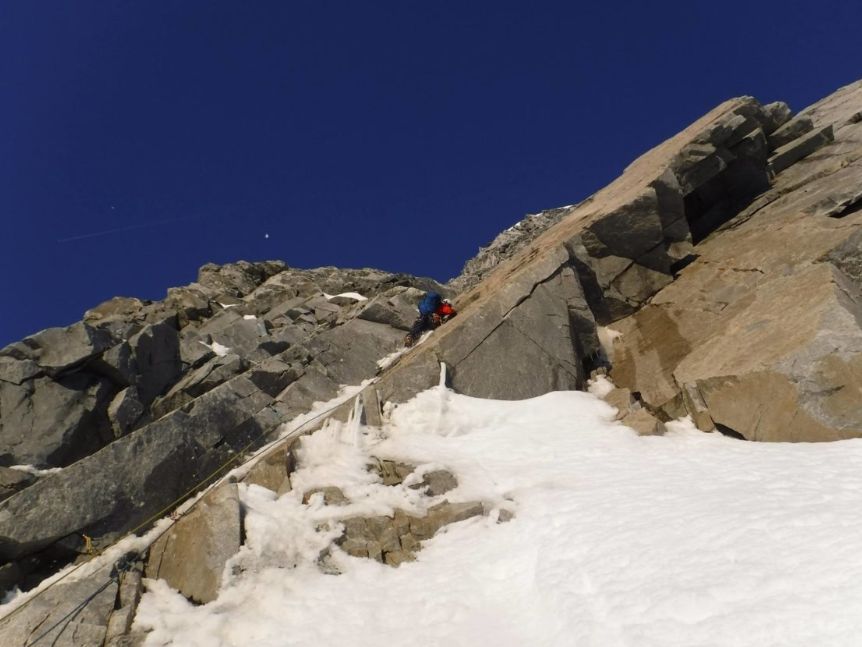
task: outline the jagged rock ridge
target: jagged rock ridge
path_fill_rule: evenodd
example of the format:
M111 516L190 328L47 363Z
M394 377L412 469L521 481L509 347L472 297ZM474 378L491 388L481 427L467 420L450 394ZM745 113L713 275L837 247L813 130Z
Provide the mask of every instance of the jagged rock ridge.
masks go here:
M50 329L0 351L0 432L6 465L32 463L42 467L63 467L0 503L0 551L7 587L34 565L23 557L37 553L62 561L78 554L84 534L104 543L130 529L178 497L242 448L263 445L272 429L308 410L313 402L332 399L342 384L356 384L376 374L378 358L399 347L421 289L447 290L430 280L369 270L294 270L279 262L203 266L197 284L171 290L164 302L146 303L133 299L114 299L87 312L84 321L64 329ZM337 295L357 292L368 300Z

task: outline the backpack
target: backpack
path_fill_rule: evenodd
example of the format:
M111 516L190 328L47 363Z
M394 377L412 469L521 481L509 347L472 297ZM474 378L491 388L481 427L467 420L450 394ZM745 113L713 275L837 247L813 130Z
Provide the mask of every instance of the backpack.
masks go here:
M440 305L442 300L441 296L435 292L428 292L418 306L420 315L424 316L429 315L434 313Z

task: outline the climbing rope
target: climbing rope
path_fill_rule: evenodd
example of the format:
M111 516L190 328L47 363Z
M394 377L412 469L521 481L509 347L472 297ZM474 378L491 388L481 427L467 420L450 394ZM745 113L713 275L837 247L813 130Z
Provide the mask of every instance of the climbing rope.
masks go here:
M89 603L110 586L112 582L119 581L119 570L115 567L111 571L111 576L107 582L101 586L45 631L33 640L26 643L24 647L30 647L34 645L51 634L56 628L64 624L52 641L50 646L54 647L62 634L75 618Z

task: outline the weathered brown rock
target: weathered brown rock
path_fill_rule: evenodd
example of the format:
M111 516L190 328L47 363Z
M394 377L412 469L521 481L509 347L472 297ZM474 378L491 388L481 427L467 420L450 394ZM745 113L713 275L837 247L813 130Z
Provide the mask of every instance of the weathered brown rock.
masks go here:
M630 413L633 409L634 399L629 389L623 388L615 388L602 398L618 410L617 419L621 419Z
M130 632L143 591L142 577L143 573L143 566L142 562L136 562L119 575L118 590L116 604L116 608L110 616L107 625L105 640L105 647L119 647L124 644L130 645L132 640L126 638Z
M450 491L458 486L457 478L449 471L440 469L427 472L423 477L422 481L409 487L422 490L429 496L438 496Z
M325 487L319 487L310 489L303 494L302 501L307 504L312 497L317 494L321 495L324 505L343 505L349 503L349 499L344 494L340 488L332 486Z
M189 513L184 516L164 535L155 542L150 549L146 572L148 577L162 579L193 601L200 603L210 602L217 597L225 564L240 549L241 537L240 506L236 483L224 483L203 498Z
M127 319L138 313L144 306L144 302L137 298L121 297L114 297L85 312L83 318L84 322L99 322L109 318L116 318Z
M336 542L345 553L356 557L367 557L396 567L406 561L414 561L416 552L421 548L421 540L429 539L444 526L476 516L480 516L485 513L483 504L478 502L454 503L445 501L429 509L426 516L418 517L409 515L398 509L392 517L383 516L371 517L352 517L343 520L345 532Z
M832 126L825 119L842 124L833 142L781 172L770 191L696 248L699 257L637 313L613 324L623 334L616 347L612 377L617 384L639 392L646 403L673 416L682 404L700 429L734 432L750 440L826 440L862 436L862 404L859 395L862 358L860 233L862 217L853 207L862 178L862 145L856 125L846 125L846 115L862 102L862 88L857 83L805 111L814 127L811 138Z
M632 429L642 436L661 435L665 434L665 428L663 423L641 406L632 410L620 419L622 424Z
M380 477L384 485L388 486L392 486L400 484L415 470L415 466L405 463L396 461L376 459L369 467L375 471Z
M300 439L296 438L277 448L258 461L243 479L244 482L261 486L279 494L291 490L290 474L295 468L296 461L293 449Z

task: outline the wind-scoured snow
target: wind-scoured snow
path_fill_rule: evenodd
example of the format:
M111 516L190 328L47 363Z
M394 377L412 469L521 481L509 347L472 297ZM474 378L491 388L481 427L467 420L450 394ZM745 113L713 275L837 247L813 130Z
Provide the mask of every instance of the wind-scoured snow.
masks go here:
M203 341L199 341L199 343L208 348L218 356L222 357L226 355L230 352L230 348L219 343L214 341L210 344Z
M149 581L134 628L151 630L146 645L375 646L388 643L428 646L582 646L609 647L859 645L862 618L862 439L820 444L759 444L699 432L687 421L671 423L665 437L640 437L613 420L615 410L589 393L559 392L524 401L496 401L471 398L437 387L396 408L383 430L333 422L304 440L292 491L280 497L260 487L241 485L247 532L247 543L228 566L221 595L212 603L195 607L161 581ZM386 514L397 506L414 513L440 500L424 498L405 486L385 487L364 467L370 456L399 459L427 469L444 466L458 476L459 487L445 495L450 501L484 500L492 514L448 526L425 544L416 561L393 568L345 554L330 544L340 531L338 520L354 514ZM353 502L347 507L325 506L317 495L303 506L302 491L322 485L338 485ZM323 574L315 562L321 550L329 546L340 575ZM514 520L496 523L501 509L515 512Z
M61 472L64 469L59 467L55 468L46 468L44 469L38 468L32 465L14 465L9 468L15 470L24 472L39 477Z
M358 301L368 301L367 297L364 296L359 293L355 292L348 292L342 293L335 295L330 295L324 292L323 295L327 300L330 300L339 297L349 298Z

